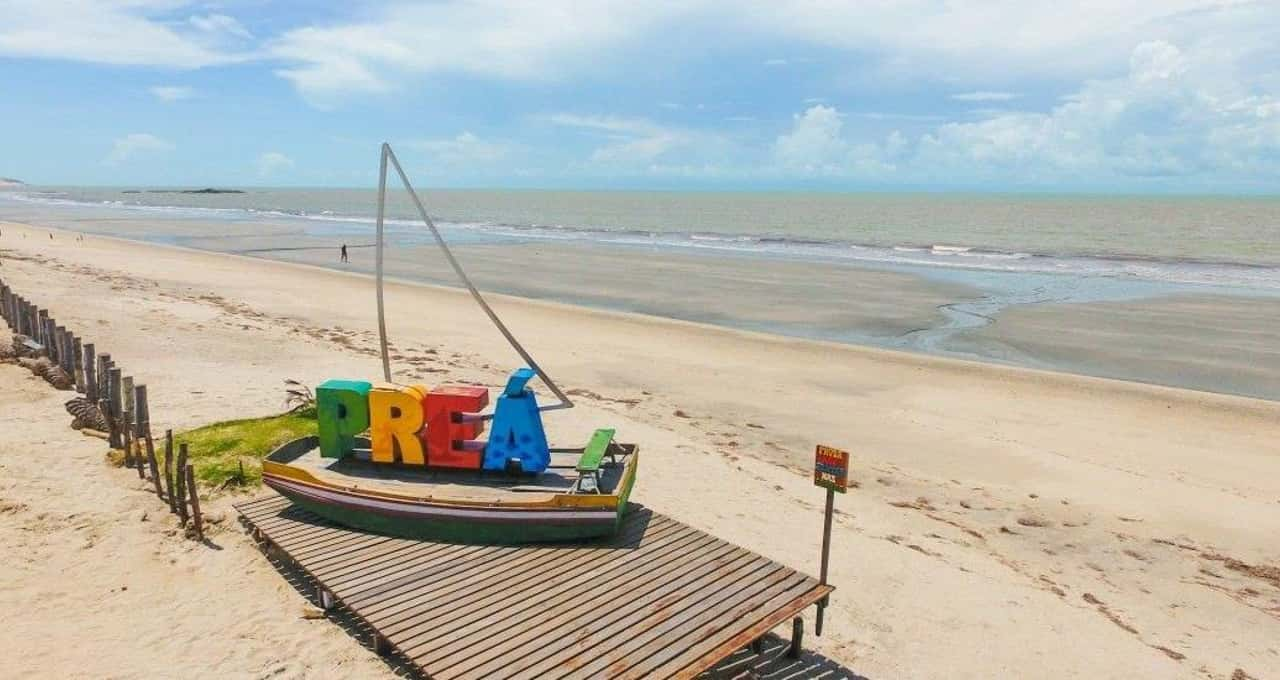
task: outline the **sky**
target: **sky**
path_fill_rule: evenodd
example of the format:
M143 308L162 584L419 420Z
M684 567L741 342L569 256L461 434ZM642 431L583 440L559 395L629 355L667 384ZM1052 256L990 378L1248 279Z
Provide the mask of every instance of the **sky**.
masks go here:
M36 184L228 186L368 186L376 182L378 144L389 141L415 181L423 186L672 189L1075 191L1280 194L1280 0L811 0L498 1L366 2L119 0L0 0L0 174Z

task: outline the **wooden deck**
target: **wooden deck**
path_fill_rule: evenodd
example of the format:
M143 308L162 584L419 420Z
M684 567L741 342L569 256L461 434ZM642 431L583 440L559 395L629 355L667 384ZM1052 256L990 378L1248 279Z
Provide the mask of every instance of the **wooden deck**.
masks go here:
M692 677L712 667L827 595L832 589L813 578L645 508L635 505L617 536L605 541L545 546L474 546L401 539L337 527L275 495L235 506L258 539L278 549L332 597L373 631L377 644L391 648L432 679L481 678Z

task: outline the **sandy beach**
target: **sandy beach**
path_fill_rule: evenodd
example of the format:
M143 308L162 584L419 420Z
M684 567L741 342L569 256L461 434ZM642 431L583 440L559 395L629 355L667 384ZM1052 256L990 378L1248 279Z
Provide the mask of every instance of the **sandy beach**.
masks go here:
M808 477L815 442L851 451L855 487L838 500L832 560L833 603L823 638L808 637L809 646L864 677L1267 678L1280 666L1280 405L1262 400L770 335L668 319L494 295L493 305L546 368L579 400L579 408L547 419L551 440L576 442L606 424L644 447L646 459L633 500L797 568L817 572L823 496ZM0 368L0 544L11 557L0 572L0 614L9 630L0 647L18 677L173 677L175 657L216 677L393 677L393 670L335 624L300 617L304 600L262 556L232 518L233 495L210 497L213 549L185 541L137 477L105 464L103 443L66 429L65 398L12 365ZM119 240L5 223L0 241L0 277L97 343L150 388L155 430L280 411L286 377L314 385L330 377L368 378L378 373L372 280L360 273ZM402 381L499 383L517 360L465 294L454 289L397 281L386 291L394 371ZM933 315L946 290L879 273L866 279L882 301L898 288L903 300L889 325L895 333ZM1117 311L1041 307L1016 320L1001 342L1036 343L1041 315L1077 314L1083 331L1067 339L1083 354ZM1214 335L1168 323L1174 341L1274 357L1273 343L1244 331ZM1240 314L1231 302L1175 299L1206 313ZM1238 368L1252 386L1268 383L1260 361ZM885 319L889 302L841 312ZM1131 364L1159 348L1139 347L1113 361Z

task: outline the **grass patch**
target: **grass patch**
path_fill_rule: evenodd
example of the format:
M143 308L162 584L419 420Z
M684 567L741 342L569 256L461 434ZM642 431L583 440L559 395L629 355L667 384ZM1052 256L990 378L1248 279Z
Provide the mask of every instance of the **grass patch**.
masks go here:
M314 407L294 412L264 417L219 422L174 434L175 449L181 443L188 444L188 462L194 466L196 479L203 484L218 487L232 480L241 485L255 487L261 485L261 460L281 444L299 438L316 434L317 430L315 411ZM123 452L111 451L111 460L122 462ZM245 477L239 480L242 465ZM157 441L158 447L163 447L162 441ZM158 456L163 457L162 451L157 451Z

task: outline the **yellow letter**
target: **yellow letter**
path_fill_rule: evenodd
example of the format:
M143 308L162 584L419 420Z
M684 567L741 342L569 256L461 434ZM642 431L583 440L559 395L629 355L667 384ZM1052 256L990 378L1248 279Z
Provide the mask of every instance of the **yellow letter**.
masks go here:
M386 383L380 383L375 385L369 393L371 444L371 458L374 462L385 463L395 462L397 449L400 455L400 461L406 464L425 465L425 456L422 442L417 435L422 428L424 420L422 401L427 391L424 386L402 386Z

